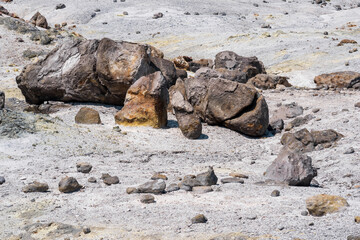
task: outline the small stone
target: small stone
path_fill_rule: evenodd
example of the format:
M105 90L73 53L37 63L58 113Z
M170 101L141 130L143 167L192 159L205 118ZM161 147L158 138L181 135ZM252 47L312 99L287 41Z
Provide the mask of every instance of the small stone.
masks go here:
M273 192L272 190L271 197L279 197L280 195L280 191L278 190L274 190Z
M301 214L303 216L308 216L309 215L308 211L302 211Z
M326 31L322 34L326 35L330 34Z
M1 91L0 92L0 110L2 110L5 106L5 93Z
M184 15L191 15L191 13L189 12L185 12Z
M160 173L155 173L151 178L151 180L158 180L156 179L168 180L167 176L164 175Z
M216 185L218 179L214 172L213 168L211 167L209 167L207 172L206 172L199 174L196 176L196 180L199 181L200 185L203 186L207 186Z
M360 240L360 235L356 236L355 235L351 235L347 237L347 240Z
M142 195L140 198L140 202L146 204L155 203L155 199L153 195L145 194L147 195Z
M89 234L91 231L92 230L88 227L84 227L83 230L84 235L85 234Z
M128 187L126 190L126 192L127 194L138 193L137 189L133 187Z
M106 185L120 184L119 183L119 178L116 176L112 176L106 173L107 174L102 174L102 177L101 178Z
M360 216L356 216L354 220L356 223L360 223Z
M250 215L246 217L246 219L251 220L256 220L257 218L257 216L255 215Z
M83 162L78 163L76 164L77 170L78 172L85 173L89 173L91 171L92 167L93 166L89 163Z
M355 152L354 148L352 147L351 147L345 151L344 154L351 154Z
M231 183L239 183L243 184L244 182L244 180L239 178L223 178L222 180L221 178L221 182L222 184Z
M335 196L323 194L321 194L308 198L306 201L306 207L309 212L312 216L319 216L317 217L323 216L327 214L337 212L342 209L349 206L348 202L343 198L339 196Z
M239 173L233 172L228 175L235 178L241 178L248 179L249 177L247 175Z
M101 10L98 8L93 11L97 12L100 12Z
M79 124L100 124L101 122L100 116L98 112L96 110L86 107L82 107L79 111L75 117L75 122Z
M49 188L48 184L44 183L39 183L41 182L34 181L34 182L29 184L26 186L22 188L22 190L24 193L37 192L47 192Z
M319 108L315 108L311 111L314 113L316 113L320 111L320 109Z
M88 180L88 182L92 183L96 183L97 181L95 177L90 177Z
M66 8L66 5L61 3L59 4L57 4L55 8L57 10Z
M354 104L355 108L360 108L360 102L358 102Z
M129 15L127 11L125 11L124 10L123 15Z
M209 220L202 214L199 214L197 215L191 219L192 224L205 223Z
M4 184L5 182L5 178L2 176L0 176L0 185Z
M64 177L59 183L59 191L65 193L69 193L77 191L79 191L82 187L77 181L75 178L71 177Z
M180 190L180 187L177 185L179 184L173 183L169 185L168 185L165 191L168 192L172 192Z
M194 193L201 194L206 193L214 191L213 190L211 186L195 186L192 188L192 192Z
M165 187L166 189L166 183L161 179L157 179L159 180L155 180L147 182L139 186L138 186L137 190L141 193L149 193L160 194L164 193Z
M161 18L165 15L164 14L160 12L158 13L157 13L153 15L153 19L156 19Z

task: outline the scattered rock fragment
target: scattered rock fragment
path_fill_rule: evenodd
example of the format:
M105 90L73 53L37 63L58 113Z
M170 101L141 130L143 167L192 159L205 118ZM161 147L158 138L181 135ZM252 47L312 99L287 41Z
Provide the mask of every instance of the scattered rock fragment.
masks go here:
M288 81L288 77L284 77L270 74L258 74L254 77L249 79L247 83L252 85L258 88L263 89L275 89L278 85L282 85L286 87L290 87L292 86Z
M89 234L91 231L90 227L84 227L83 230L84 235L85 234Z
M339 44L336 46L343 46L345 44L356 44L358 43L354 40L346 39L342 39L344 40L341 40Z
M47 192L49 188L48 184L44 183L39 183L41 182L34 181L34 182L27 185L22 188L22 190L24 193L37 192Z
M119 183L119 178L116 176L112 176L109 174L105 173L105 174L103 173L101 178L106 185L120 184Z
M192 224L205 223L209 220L202 214L199 214L197 215L191 219Z
M280 119L270 122L270 126L269 124L270 130L271 130L275 133L273 134L277 133L281 133L284 128L284 121L281 119Z
M145 195L141 195L140 198L140 202L146 204L155 203L155 199L153 195L147 194Z
M351 147L345 151L344 154L351 154L355 152L354 148L352 147Z
M355 109L356 108L360 108L360 102L358 102L354 104Z
M57 4L55 8L57 10L66 8L66 5L62 3L58 4Z
M240 178L232 177L234 178L225 178L221 179L221 183L223 184L232 183L239 183L243 184L244 182L244 180Z
M180 190L180 186L179 188L178 184L174 183L170 184L166 187L166 192L172 192Z
M88 180L89 183L96 183L97 181L95 177L90 177Z
M310 214L311 215L320 217L325 215L331 213L337 212L344 208L349 206L348 202L343 197L331 195L324 194L320 194L309 198L306 201L306 207Z
M209 167L207 172L202 173L197 175L196 178L196 179L200 184L202 186L207 186L216 185L218 179L212 167Z
M100 116L98 112L98 111L95 110L91 108L86 107L82 107L78 112L75 117L75 122L79 124L100 124L101 122Z
M163 180L159 179L157 180L150 181L138 186L137 189L138 192L141 193L147 193L160 194L164 193L165 187L166 189L166 184Z
M77 163L76 166L78 172L85 173L89 173L91 171L92 167L93 166L89 163L83 162L79 162L81 163Z
M0 185L4 184L6 180L5 179L3 176L0 176Z
M160 179L164 180L168 180L167 176L163 174L159 173L155 173L151 178L151 180L156 180Z
M234 172L232 172L228 175L235 178L242 178L247 179L250 178L246 175L241 173Z
M74 192L79 191L82 187L77 181L75 178L71 177L64 177L59 183L59 191L65 193L70 193Z
M49 26L46 19L43 15L40 14L40 12L36 12L30 20L30 21L33 25L47 29L49 29Z
M312 165L312 160L310 157L300 153L292 153L285 149L284 148L270 166L266 169L265 177L276 182L285 183L291 186L310 186L311 180L317 175L317 171Z
M2 110L5 106L5 93L1 91L0 92L0 110Z
M272 190L271 197L279 197L280 195L280 191L278 190L274 190L273 192Z
M360 235L355 236L357 235L351 235L347 237L347 240L360 240Z
M137 189L134 187L128 187L126 190L126 192L127 194L138 193Z
M160 12L158 13L157 13L153 15L153 19L156 19L161 18L165 15L164 14Z
M302 125L306 124L311 120L315 118L316 117L310 114L307 115L302 117L302 116L297 117L291 121L291 122L286 125L285 130L285 131L289 131L295 127L298 127Z
M166 80L160 71L143 77L138 80L128 89L124 106L115 116L115 120L117 124L131 126L150 126L156 128L161 128L167 126L167 115L168 93L166 86Z
M354 220L356 223L360 223L360 216L356 216L354 219Z
M193 193L202 194L210 192L214 191L213 190L211 186L194 186L193 188L192 186L192 191Z

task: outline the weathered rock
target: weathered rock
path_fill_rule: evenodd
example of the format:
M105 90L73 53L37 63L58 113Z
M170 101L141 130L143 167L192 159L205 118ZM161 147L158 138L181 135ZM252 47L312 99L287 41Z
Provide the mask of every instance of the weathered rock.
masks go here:
M225 178L221 179L221 183L223 184L232 183L239 183L243 184L244 182L244 180L240 178L237 178L234 177L230 178Z
M69 193L77 191L79 191L82 187L77 181L75 178L71 177L64 177L59 183L59 191L65 193Z
M83 230L84 235L85 234L89 234L91 231L90 227L84 227Z
M249 79L247 83L261 89L275 89L278 85L282 85L286 87L290 87L292 86L288 81L288 77L284 77L270 74L257 74L256 76L250 79Z
M283 107L285 107L285 114L287 118L294 118L303 114L303 108L296 103L289 103L291 104L287 104Z
M40 14L40 12L36 12L30 20L30 21L33 25L47 29L49 28L49 26L46 19L43 15Z
M199 214L197 215L191 219L192 224L202 223L206 223L208 220L203 214Z
M176 69L173 63L173 62L170 61L162 58L154 57L150 57L151 61L162 73L166 80L166 87L168 88L175 84L177 79L178 78Z
M249 177L247 175L239 173L233 172L229 174L229 176L237 178L243 178L248 179Z
M96 183L97 181L98 180L94 177L90 177L88 180L89 183Z
M164 180L168 180L167 176L163 174L159 173L155 173L151 178L151 180L156 180L160 179Z
M166 192L172 192L177 191L181 188L177 185L179 184L173 183L171 184L169 184L166 189Z
M55 113L62 109L71 107L71 105L70 104L66 104L62 102L49 102L39 105L34 105L36 104L28 105L25 109L24 107L24 111L29 112L37 113L48 114Z
M249 79L256 76L258 74L262 73L266 73L263 63L260 61L255 57L244 57L240 56L233 52L229 51L224 51L217 54L215 60L215 67L216 69L223 68L230 70L238 70L242 72L246 73L246 79Z
M312 160L310 157L300 153L290 153L287 149L283 149L278 156L273 162L267 169L265 175L266 178L280 183L285 183L291 186L309 186L312 179L317 175L317 171L312 165Z
M145 194L147 195L141 195L140 198L140 202L146 204L155 203L155 199L153 195Z
M354 40L348 39L345 39L341 40L339 44L336 46L342 46L346 44L356 44L358 43Z
M138 193L138 190L134 187L128 187L126 190L126 192L127 194Z
M319 217L328 214L340 211L342 209L349 206L348 202L343 197L324 194L320 194L309 198L306 201L306 207L310 214L310 215Z
M273 132L274 130L274 134L277 133L281 133L281 132L284 128L284 121L281 119L280 119L270 122L269 128L270 127Z
M144 77L142 77L138 80L128 89L124 107L115 116L115 120L117 124L132 126L150 126L157 128L165 127L167 124L167 109L166 109L168 102L168 91L166 87L166 81L161 72L157 72Z
M187 100L185 89L184 80L178 79L175 86L170 89L170 102L174 110L177 121L178 121L179 127L182 132L184 136L190 139L196 139L200 137L202 133L202 125L199 117L195 114L192 106Z
M6 180L5 179L3 176L0 176L0 185L4 184Z
M342 72L336 72L328 74L323 74L315 77L314 82L319 86L326 86L336 88L360 88L360 73L356 72L346 71Z
M286 131L288 131L295 127L298 127L302 125L306 124L311 120L315 118L316 117L310 114L307 115L303 117L301 116L297 117L291 121L291 122L286 125L285 130Z
M202 173L197 175L195 179L199 182L201 186L207 186L216 185L218 179L212 167L209 167L207 171L207 172Z
M120 184L118 183L120 182L118 177L116 176L112 176L109 174L105 173L105 174L103 173L101 178L106 185Z
M355 216L354 220L356 224L357 223L360 223L360 216Z
M51 122L50 120L45 118L41 119L40 117L33 114L17 111L0 111L0 137L16 138L20 136L25 133L33 133L37 132L36 123L38 123L45 120Z
M0 92L0 110L2 110L5 106L5 93L1 91Z
M91 171L92 167L93 166L89 163L83 162L79 162L81 163L77 163L76 166L78 172L85 173L89 173Z
M195 72L201 68L205 67L212 68L214 64L213 60L209 59L199 59L201 60L196 60L189 62L189 70L193 72Z
M348 148L344 153L345 154L351 154L355 152L354 148L352 147Z
M160 180L155 180L147 182L137 187L137 191L140 193L149 193L160 194L164 193L164 191L166 187L166 183L162 180L158 179Z
M22 188L22 190L24 193L37 192L47 192L49 188L48 184L44 183L39 183L41 182L34 181L34 182L27 185Z
M331 129L327 129L329 130L315 131L311 131L311 134L314 140L314 144L317 145L327 143L332 143L337 141L343 137L345 136Z
M100 116L98 112L98 111L95 110L91 108L86 107L82 107L78 112L75 117L75 122L79 124L100 124L101 122Z
M45 59L33 64L26 66L22 72L17 78L18 85L28 102L32 104L41 104L42 102L50 100L68 102L76 101L81 102L95 102L118 105L123 105L126 93L129 87L141 77L155 72L159 69L151 62L150 57L160 55L150 46L127 42L116 42L105 38L101 40L90 40L76 39L66 42L62 45L57 47L49 53Z
M274 190L273 192L272 190L271 197L279 197L280 195L280 191L278 190Z
M354 104L355 109L356 108L360 108L360 102L358 102Z
M62 3L58 4L57 4L55 8L57 10L66 8L66 5Z
M7 9L0 5L0 14L2 14L9 15L9 11Z
M173 62L177 68L187 70L189 70L190 67L189 62L193 61L192 60L192 58L185 56L179 56L175 58L174 57Z
M355 236L357 235L351 235L347 237L347 240L360 240L360 235Z
M192 192L198 194L202 194L210 192L214 191L213 190L211 186L195 186L193 187L192 188Z

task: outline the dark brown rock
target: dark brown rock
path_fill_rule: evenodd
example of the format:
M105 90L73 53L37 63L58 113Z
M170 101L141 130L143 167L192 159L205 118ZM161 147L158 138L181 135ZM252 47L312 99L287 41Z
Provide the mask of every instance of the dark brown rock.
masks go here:
M199 214L197 215L191 219L192 224L205 223L209 220L202 214Z
M82 187L77 181L75 178L71 177L64 177L59 183L59 191L65 193L69 193L77 191L79 191Z
M309 186L312 179L317 175L317 171L312 165L312 159L304 154L298 153L293 153L287 150L288 149L283 149L278 156L270 166L266 169L265 177L276 182L285 183L291 186Z
M180 79L178 79L175 86L170 89L170 101L175 113L176 118L178 122L180 130L181 130L184 136L190 139L196 139L200 137L202 133L202 125L199 117L195 114L192 106L187 100L184 82Z
M344 137L343 135L339 133L334 130L330 129L326 130L320 131L311 131L311 134L314 140L314 144L317 145L327 143L332 143L337 141L343 137Z
M178 77L177 75L177 71L173 63L173 62L170 61L162 58L151 57L150 59L153 64L161 71L165 78L167 83L166 82L166 87L168 88L175 84Z
M98 111L95 110L87 107L82 107L78 112L75 117L75 122L79 124L100 124L101 122L100 116L98 112Z
M0 14L2 14L9 15L9 11L7 9L0 5Z
M223 184L232 183L238 183L243 184L244 182L244 180L240 178L237 178L234 177L230 178L225 178L221 179L221 183Z
M5 93L1 91L0 92L0 110L2 110L5 106Z
M281 139L281 144L287 147L290 151L299 152L308 152L313 151L315 146L313 137L310 132L306 129L302 129L294 133L284 133Z
M328 74L323 74L315 77L314 82L319 86L326 86L336 88L360 88L360 73L356 72L346 71L342 72L336 72Z
M47 29L49 29L49 26L46 19L43 15L40 14L40 12L36 12L30 20L30 21L33 25Z
M119 184L120 182L118 177L116 176L112 176L109 174L105 173L105 174L103 173L101 177L101 178L106 185L108 185Z
M68 102L76 101L79 102L95 102L118 105L123 105L126 93L129 87L137 80L141 77L153 73L159 69L149 60L152 55L159 55L151 46L127 42L116 42L106 38L101 40L85 40L77 39L67 42L51 51L44 60L41 60L36 63L26 66L22 72L17 78L17 82L28 103L35 104L39 104L50 100Z
M255 57L244 57L240 56L233 52L229 51L225 51L217 54L215 60L215 67L216 69L220 68L224 68L230 70L238 70L242 72L246 73L246 79L249 79L256 76L258 74L262 73L266 73L263 63L260 61Z
M284 77L270 74L257 74L256 76L250 79L249 79L247 83L261 89L274 89L278 86L276 85L282 85L286 87L290 87L292 86L288 81L288 77Z
M49 188L48 184L44 183L39 183L41 182L34 181L34 182L27 185L22 188L22 190L24 193L37 192L47 192Z
M78 172L85 173L89 173L91 171L92 167L93 166L89 163L83 162L79 162L81 163L77 163L76 166Z
M117 124L131 126L150 126L156 128L166 127L167 123L167 106L169 99L168 91L166 87L166 81L160 71L143 77L138 80L128 89L124 106L115 116L115 120Z

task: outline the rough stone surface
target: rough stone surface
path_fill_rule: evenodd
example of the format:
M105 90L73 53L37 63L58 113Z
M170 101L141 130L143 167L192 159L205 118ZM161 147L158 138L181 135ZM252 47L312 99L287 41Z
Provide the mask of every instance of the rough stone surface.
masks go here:
M124 107L115 115L115 120L117 124L129 126L150 126L156 128L161 128L167 126L167 105L169 100L168 91L166 87L166 82L161 72L157 72L144 77L142 77L131 86L127 92L125 103Z
M138 192L141 193L147 193L160 194L164 193L164 191L166 187L166 183L162 180L152 180L154 181L150 181L138 186L137 189Z
M150 46L127 42L116 42L105 38L101 40L84 40L76 39L65 43L57 47L49 53L45 59L33 64L26 66L20 75L16 79L19 87L24 95L27 101L32 104L40 104L45 101L51 100L69 102L73 101L84 102L95 102L118 105L123 105L126 93L129 87L137 80L141 77L159 70L150 62Z
M47 192L49 188L48 184L46 183L42 183L35 181L34 182L27 185L22 188L22 190L24 193L37 192Z
M306 199L306 207L310 214L310 215L319 217L332 213L337 212L344 208L349 206L348 202L343 197L331 195L324 194L320 194Z
M242 72L246 73L246 78L249 79L255 76L260 73L266 73L263 63L260 61L255 57L242 57L231 51L224 51L219 53L218 53L215 58L215 67L216 69L220 68L224 68L230 70L238 70Z
M265 177L276 182L285 183L291 186L309 186L312 179L317 175L317 171L312 165L312 159L308 156L298 153L292 153L285 149L283 149L278 156L270 166L266 169Z
M197 175L195 179L199 182L201 186L207 186L216 185L218 179L212 167L209 167L207 171L208 172L201 173Z
M140 198L140 202L146 204L155 203L155 197L152 195L147 194L145 195L141 195Z
M225 178L221 179L221 183L223 184L232 183L239 183L243 184L244 182L244 180L240 178L233 177L231 178Z
M77 181L74 177L64 177L59 183L59 191L65 193L71 193L77 191L79 191L82 187Z
M89 163L83 162L79 162L81 163L77 163L76 166L78 172L85 173L89 173L91 171L92 167L93 166Z
M5 106L5 93L1 91L0 92L0 110L2 110Z
M100 124L101 122L100 116L99 113L95 110L91 108L86 107L82 107L78 112L75 117L75 122L79 124Z
M30 20L30 22L36 26L41 27L47 29L49 28L49 26L45 17L41 14L39 13L41 12L36 12Z
M151 180L156 180L160 179L164 180L168 180L167 176L163 174L159 173L155 173L151 178Z
M195 114L192 106L187 100L185 88L184 81L180 79L178 79L175 86L170 89L170 103L174 110L177 121L178 121L179 127L184 136L190 139L196 139L200 137L202 133L202 125L199 117Z
M260 89L275 89L278 85L282 85L286 87L291 87L292 85L288 82L288 78L286 77L279 76L270 74L257 74L256 76L250 79L249 79L247 83L252 85Z
M119 184L120 182L118 177L116 176L110 176L112 175L105 173L107 174L102 174L102 177L101 178L106 185L108 185Z
M205 223L209 220L202 214L199 214L197 215L191 219L192 224Z
M337 88L353 88L354 86L358 86L360 82L360 73L356 72L346 71L342 72L336 72L328 74L323 74L315 77L314 82L319 86L325 86Z
M6 180L5 179L3 176L0 176L0 185L4 184Z

